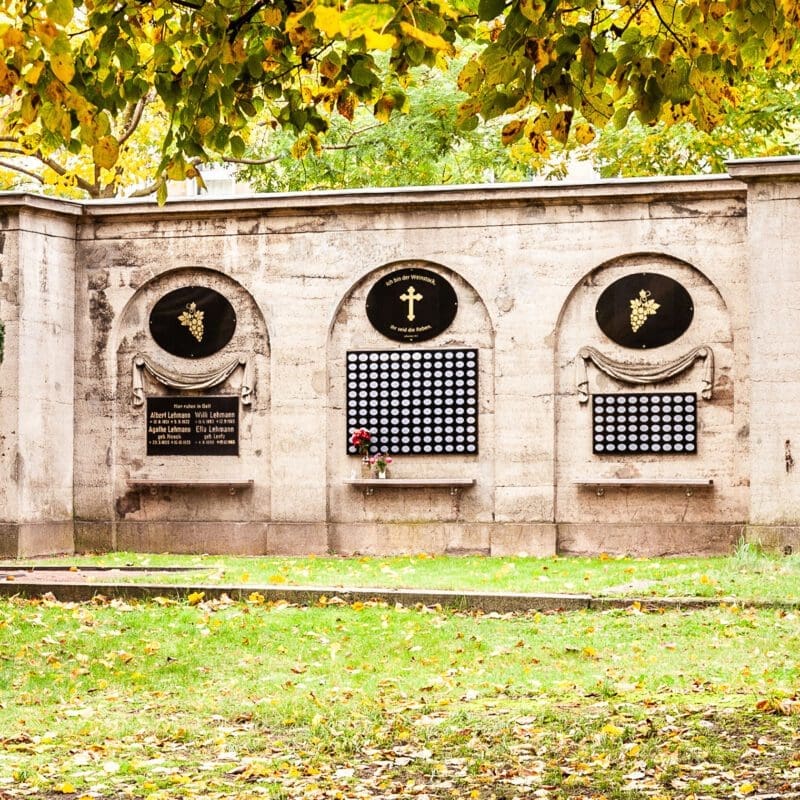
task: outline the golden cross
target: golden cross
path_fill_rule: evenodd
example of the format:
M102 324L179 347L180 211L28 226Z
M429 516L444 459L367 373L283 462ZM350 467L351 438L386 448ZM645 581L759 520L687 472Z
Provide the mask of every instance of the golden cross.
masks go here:
M415 302L423 299L423 295L417 294L413 286L409 286L407 292L401 295L399 299L404 302L408 302L408 310L407 319L412 322L415 318L414 307Z

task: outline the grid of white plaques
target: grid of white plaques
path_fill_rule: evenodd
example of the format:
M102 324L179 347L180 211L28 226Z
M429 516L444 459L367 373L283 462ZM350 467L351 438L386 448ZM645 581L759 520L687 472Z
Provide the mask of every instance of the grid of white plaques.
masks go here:
M593 454L635 455L643 453L654 454L693 454L697 452L697 402L695 394L672 393L668 394L598 394L592 396L593 424Z
M347 421L348 453L354 454L358 451L350 442L353 430L367 428L372 434L372 453L437 455L446 454L474 454L478 452L478 352L474 349L405 350L389 351L355 351L347 353Z

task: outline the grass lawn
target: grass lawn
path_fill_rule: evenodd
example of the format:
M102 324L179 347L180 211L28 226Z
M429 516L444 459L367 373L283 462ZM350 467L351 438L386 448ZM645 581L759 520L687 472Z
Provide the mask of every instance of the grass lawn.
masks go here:
M282 798L469 798L473 800L734 798L800 790L800 613L724 604L701 610L644 613L641 609L525 615L469 614L361 603L306 607L267 603L256 590L246 602L205 601L198 593L180 601L66 603L0 600L0 798ZM536 578L567 559L497 561ZM422 570L429 559L408 559L391 567L402 577L403 564ZM644 562L627 561L614 580L625 579Z
M117 552L100 556L63 558L37 562L66 565L170 567L181 566L201 569L195 573L151 573L145 578L114 574L115 581L159 583L274 585L435 589L657 597L729 597L744 601L760 600L800 602L800 556L770 556L749 545L741 545L731 557L706 558L554 557L519 557L497 558L483 556L433 557L424 554L405 557L319 557L305 558L271 557L242 558L214 556L147 555ZM91 575L89 580L108 580L109 575ZM16 567L25 562L13 562Z

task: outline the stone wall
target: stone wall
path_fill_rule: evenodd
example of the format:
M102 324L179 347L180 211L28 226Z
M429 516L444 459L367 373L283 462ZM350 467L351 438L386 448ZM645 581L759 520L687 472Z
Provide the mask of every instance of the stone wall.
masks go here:
M75 320L75 220L81 210L69 204L26 198L11 203L8 213L2 215L0 235L0 315L5 327L4 359L0 367L0 555L12 556L73 550L73 452Z
M792 311L800 302L793 269L800 210L800 161L734 162L730 177L331 193L174 201L161 208L144 201L72 204L20 197L0 200L5 242L0 280L0 317L6 324L6 356L0 371L0 547L5 556L67 549L261 553L526 552L708 553L728 551L749 529L778 547L796 542L798 502L793 446L800 452ZM391 476L407 483L367 486L354 482L360 460L347 452L346 363L348 352L471 348L478 352L478 448L476 454L395 456ZM182 375L212 372L240 359L241 365L213 389L184 392L240 397L238 456L147 455L144 407L135 401L136 380L147 398L178 394L135 366L137 357ZM587 393L684 392L698 395L699 446L697 454L593 455L592 413L575 375L585 375ZM695 312L687 332L667 345L638 352L611 342L595 321L598 297L621 277L641 272L668 276L689 291ZM452 325L429 341L409 345L388 339L372 326L364 310L368 292L384 277L400 269L430 269L455 288L459 308ZM219 353L190 362L161 350L149 332L149 316L158 298L183 285L211 288L228 298L237 315L235 336ZM699 359L672 377L642 388L607 374L579 355L587 347L618 363L658 368L697 350L714 352L713 393L702 398L708 360Z

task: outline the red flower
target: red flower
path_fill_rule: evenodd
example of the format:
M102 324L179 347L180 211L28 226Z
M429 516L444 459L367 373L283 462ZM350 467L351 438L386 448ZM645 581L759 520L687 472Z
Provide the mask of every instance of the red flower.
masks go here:
M351 444L358 449L360 453L365 454L368 452L372 437L370 431L364 428L360 428L353 432L351 436Z

